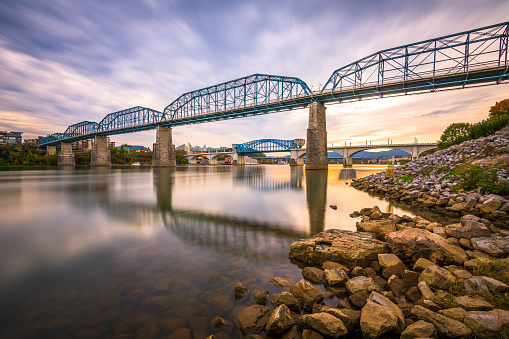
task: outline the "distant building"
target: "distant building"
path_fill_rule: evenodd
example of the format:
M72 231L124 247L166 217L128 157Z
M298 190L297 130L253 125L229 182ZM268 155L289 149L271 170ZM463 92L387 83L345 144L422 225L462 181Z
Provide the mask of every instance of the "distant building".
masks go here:
M190 150L190 149L187 145L183 144L181 145L177 147L176 146L176 150L179 150L184 151L185 154L188 154Z
M147 153L152 151L148 148L140 145L133 145L131 146L119 146L115 148L120 149L124 149L129 151L133 150L136 152Z
M38 140L39 139L35 138L33 139L25 139L23 143L25 144L37 146Z
M4 131L0 131L0 145L10 144L15 145L21 144L22 142L22 136L20 135L24 132L16 132L12 131L10 132Z

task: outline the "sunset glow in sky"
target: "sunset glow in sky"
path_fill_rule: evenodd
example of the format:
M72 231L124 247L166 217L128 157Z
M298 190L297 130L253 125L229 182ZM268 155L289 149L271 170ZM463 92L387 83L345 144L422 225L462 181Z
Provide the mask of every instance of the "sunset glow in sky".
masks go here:
M502 22L509 20L509 0L325 1L156 1L73 1L69 0L41 1L3 0L0 4L0 130L23 131L24 139L65 131L68 125L87 120L98 122L109 113L135 106L144 106L160 111L183 93L256 73L299 77L315 90L325 83L334 70L380 50ZM421 142L434 142L451 122L477 122L487 117L490 106L509 97L509 85L498 85L428 94L388 98L327 106L328 143L383 143L389 139L396 143L412 142L415 136ZM178 127L172 130L175 145L189 142L194 145L225 146L262 138L294 139L306 137L308 113L304 109L234 120ZM118 143L140 144L151 147L155 139L155 130L111 136Z

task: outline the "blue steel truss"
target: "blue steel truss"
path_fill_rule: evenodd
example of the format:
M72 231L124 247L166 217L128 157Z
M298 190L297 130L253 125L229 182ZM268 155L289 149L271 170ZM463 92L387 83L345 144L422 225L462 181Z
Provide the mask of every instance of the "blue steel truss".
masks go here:
M295 108L299 106L303 107L311 102L311 91L305 82L297 78L269 75L255 74L249 76L190 92L182 95L165 108L164 113L172 120L180 120L183 124L187 120L192 123L241 117Z
M270 75L256 74L183 94L164 109L163 113L139 106L109 114L99 123L85 121L68 127L65 133L56 133L39 140L40 146L55 145L62 141L69 142L91 138L97 135L110 135L152 129L158 126L175 126L236 118L304 107L313 102L341 102L345 100L359 100L364 98L457 88L485 83L494 84L509 80L508 46L509 42L509 21L499 24L389 49L372 54L335 71L320 91L312 93L307 84L298 78Z
M240 144L235 145L234 150L238 153L242 154L244 153L273 152L289 152L291 149L300 148L294 140L265 139L259 139Z
M385 50L370 55L334 71L321 91L319 100L330 101L339 101L367 97L406 93L416 91L434 91L441 88L458 86L463 87L470 84L492 81L496 83L509 78L508 69L508 56L509 22L499 24Z

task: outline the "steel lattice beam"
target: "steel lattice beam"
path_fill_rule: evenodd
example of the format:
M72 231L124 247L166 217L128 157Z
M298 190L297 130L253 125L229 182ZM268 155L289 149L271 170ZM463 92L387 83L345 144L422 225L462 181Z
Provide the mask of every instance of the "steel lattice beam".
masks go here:
M265 139L259 139L240 144L235 145L234 150L238 153L244 153L273 152L288 152L292 149L300 148L294 140Z

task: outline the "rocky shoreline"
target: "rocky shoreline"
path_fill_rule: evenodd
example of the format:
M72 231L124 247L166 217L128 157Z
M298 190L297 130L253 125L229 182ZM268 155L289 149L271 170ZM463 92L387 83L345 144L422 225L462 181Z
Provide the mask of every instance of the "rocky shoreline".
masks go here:
M357 225L358 232L332 229L293 243L290 250L290 258L305 264L302 273L303 279L295 284L282 277L273 277L269 282L281 290L270 295L269 291L250 291L240 282L235 285L235 299L240 300L251 294L255 304L236 312L235 321L245 338L371 338L500 338L509 334L509 285L488 275L497 271L503 281L509 282L509 238L490 221L473 215L462 216L460 224L443 226L418 217L413 218L382 212L377 206L352 213L363 218ZM219 330L222 326L233 326L229 321L216 317L211 324ZM327 306L329 300L340 300L334 307ZM208 339L221 338L211 335Z
M497 163L502 167L497 174L497 180L501 183L507 184L509 180L508 166L509 162L509 131L503 130L491 136L468 141L447 148L417 159L403 166L395 167L393 176L389 177L386 172L382 172L352 181L351 186L364 191L425 209L451 216L460 216L471 214L490 220L496 227L509 228L509 200L505 197L495 194L486 193L480 188L466 192L457 189L459 182L452 177L446 177L447 169L454 169L466 164L479 165L481 170L488 169L491 164Z

